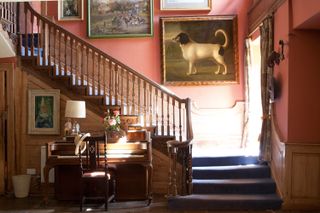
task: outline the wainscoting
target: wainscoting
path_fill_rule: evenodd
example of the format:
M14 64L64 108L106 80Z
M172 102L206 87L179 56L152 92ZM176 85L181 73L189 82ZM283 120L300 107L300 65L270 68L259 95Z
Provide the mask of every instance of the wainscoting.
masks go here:
M283 205L283 209L300 209L309 210L320 209L320 144L309 144L305 142L297 143L282 143L274 130L273 133L272 155L273 157L271 166L275 180L276 180L279 192L284 201Z
M197 108L194 104L192 107L192 119L194 136L193 149L193 156L206 156L227 155L231 155L237 151L241 148L241 143L243 127L244 111L244 102L236 102L234 106L229 108Z

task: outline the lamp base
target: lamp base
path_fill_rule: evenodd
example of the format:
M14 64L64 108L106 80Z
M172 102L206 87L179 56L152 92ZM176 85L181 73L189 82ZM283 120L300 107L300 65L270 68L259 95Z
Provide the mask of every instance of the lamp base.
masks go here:
M80 134L80 124L76 121L74 121L72 125L71 134L71 136L74 136Z

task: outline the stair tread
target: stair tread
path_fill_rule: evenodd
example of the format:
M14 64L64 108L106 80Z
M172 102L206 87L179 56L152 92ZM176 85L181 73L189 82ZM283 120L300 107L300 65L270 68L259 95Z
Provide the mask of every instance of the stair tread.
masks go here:
M170 197L168 199L168 208L174 210L181 210L185 211L190 210L198 210L196 211L204 210L208 211L209 210L271 210L280 209L283 201L281 199L277 194L262 194L264 195L256 194L223 194L213 195L191 194L193 195Z
M213 170L217 171L224 170L244 170L251 169L270 168L266 165L254 164L251 164L247 165L235 165L217 166L196 166L191 168L194 170Z
M270 183L274 183L274 180L271 178L248 178L244 179L194 179L193 178L192 183L207 184L253 184Z
M208 157L193 157L192 162L193 166L219 166L238 165L243 165L254 164L258 164L258 157L256 156L224 156L214 157L210 156Z
M238 200L281 200L281 199L277 194L273 193L274 194L194 194L183 196L170 197L169 199L182 199L189 200L187 199L192 199L211 200L209 201L216 200L227 201L227 200L231 201Z

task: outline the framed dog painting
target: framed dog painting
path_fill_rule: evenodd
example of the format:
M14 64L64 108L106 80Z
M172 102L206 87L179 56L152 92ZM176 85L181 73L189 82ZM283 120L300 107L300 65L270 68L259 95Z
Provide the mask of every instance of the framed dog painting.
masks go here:
M239 79L238 62L237 33L237 20L236 16L204 16L202 17L165 17L161 18L162 42L162 59L163 83L167 85L210 85L215 84L238 83Z
M88 19L87 23L88 29L88 38L103 38L126 37L142 37L153 36L153 0L109 0L105 1L97 0L88 0Z

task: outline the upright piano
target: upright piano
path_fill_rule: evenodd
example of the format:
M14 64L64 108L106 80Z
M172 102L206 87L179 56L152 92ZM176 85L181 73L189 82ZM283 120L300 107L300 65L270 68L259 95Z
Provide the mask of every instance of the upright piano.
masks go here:
M142 130L135 130L127 135L128 140L124 142L112 143L107 143L108 166L114 168L116 173L116 193L115 197L116 201L133 200L147 200L151 203L152 195L151 187L152 177L152 149L151 142L146 131ZM54 186L56 199L63 200L75 200L79 199L80 178L79 161L79 157L74 154L75 146L72 140L71 141L61 140L58 140L47 143L47 158L44 170L44 178L45 184L44 199L46 203L48 201L49 179L49 171L53 168L55 168L55 181Z

